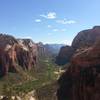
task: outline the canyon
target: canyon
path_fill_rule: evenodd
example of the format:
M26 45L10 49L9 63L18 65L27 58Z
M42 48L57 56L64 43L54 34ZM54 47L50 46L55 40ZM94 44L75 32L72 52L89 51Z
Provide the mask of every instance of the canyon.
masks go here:
M51 100L51 97L53 97L52 100L99 100L100 96L100 66L100 26L96 26L91 29L84 30L78 33L74 39L73 40L71 46L60 44L59 45L55 44L52 45L48 44L44 44L40 42L39 43L35 43L30 39L16 39L15 37L8 35L4 34L0 34L0 74L1 82L3 77L6 81L7 76L11 75L16 78L22 77L22 79L25 78L24 81L24 85L21 81L18 85L14 86L12 84L13 88L13 93L14 91L15 90L20 91L24 91L25 94L26 92L25 98L27 95L29 99L30 98L32 97L31 91L36 91L36 97L34 94L34 99L39 100ZM55 76L54 72L58 73L59 74ZM4 90L6 86L7 85L4 85ZM62 71L61 75L59 72ZM32 74L31 77L30 76L29 78L30 74ZM8 85L8 89L11 85L11 83L9 87ZM63 66L65 66L64 70ZM19 73L19 77L17 76ZM16 82L20 82L18 81L16 80ZM38 97L37 99L37 95L38 93ZM61 69L60 71L58 70Z

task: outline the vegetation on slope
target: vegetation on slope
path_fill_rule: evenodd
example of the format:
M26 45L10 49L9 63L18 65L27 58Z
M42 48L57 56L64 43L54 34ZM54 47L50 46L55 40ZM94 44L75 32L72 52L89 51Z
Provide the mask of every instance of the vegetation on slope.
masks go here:
M58 74L54 73L59 71L59 68L54 64L50 58L46 58L42 59L39 59L39 65L38 63L39 69L35 71L34 70L33 68L31 71L26 72L25 78L27 75L28 79L28 80L24 78L25 79L20 78L23 76L16 74L18 73L10 73L4 78L0 80L0 94L3 94L7 96L14 95L24 96L27 93L33 90L35 90L39 99L40 100L51 100L51 96L55 94L57 85L56 86L56 81L58 77ZM30 80L29 78L30 76ZM45 97L44 95L45 93Z

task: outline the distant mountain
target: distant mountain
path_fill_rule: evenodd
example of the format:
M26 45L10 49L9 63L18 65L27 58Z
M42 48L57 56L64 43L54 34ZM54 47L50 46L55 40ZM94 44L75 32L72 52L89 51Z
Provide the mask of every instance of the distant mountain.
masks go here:
M46 48L47 52L52 54L53 55L58 55L59 52L61 47L65 45L63 44L45 44L44 47Z
M63 44L43 44L42 42L38 42L40 43L37 43L38 49L38 53L39 57L56 57L57 56L59 52L61 47L65 45Z

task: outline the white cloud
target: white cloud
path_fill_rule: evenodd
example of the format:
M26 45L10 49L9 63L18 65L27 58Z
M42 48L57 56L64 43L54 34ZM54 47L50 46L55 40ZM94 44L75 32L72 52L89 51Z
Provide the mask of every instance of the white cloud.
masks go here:
M48 19L55 19L57 17L55 12L51 12L47 13L47 15L42 14L44 15L40 15L40 16L45 18Z
M50 28L53 26L49 25L46 27Z
M48 33L49 36L53 34L52 33Z
M57 23L64 24L73 24L77 22L74 20L70 20L64 19L62 20L56 20Z
M35 22L37 22L37 23L41 22L41 19L36 19Z
M59 31L59 29L53 29L54 33L55 32Z
M67 30L65 29L53 29L54 32L59 32L57 31L61 32L65 32Z
M65 32L67 30L65 29L61 29L62 32Z
M32 39L32 37L30 36L23 36L24 39Z

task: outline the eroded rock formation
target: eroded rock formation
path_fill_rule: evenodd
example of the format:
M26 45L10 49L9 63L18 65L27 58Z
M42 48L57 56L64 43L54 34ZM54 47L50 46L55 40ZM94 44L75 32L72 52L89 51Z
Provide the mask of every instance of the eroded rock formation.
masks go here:
M29 70L36 64L37 50L37 45L30 40L28 39L18 39L18 40L11 36L7 35L5 35L1 34L0 37L0 76L4 76L5 75L9 72L17 72L19 71L18 66L22 67L25 70Z
M92 28L93 29L84 30L78 33L78 34L74 39L71 46L66 46L62 48L61 49L58 56L57 57L56 62L59 66L59 61L61 61L60 65L61 65L65 64L69 62L72 56L75 52L80 51L80 49L83 49L91 46L95 43L98 38L100 38L100 26L96 26Z
M85 30L84 30L78 33L78 34L74 39L72 43L72 47L75 49L78 49L91 46L95 43L98 38L100 38L100 26L96 26L91 29Z
M92 46L87 46L80 49L75 52L72 57L70 66L68 68L66 72L60 77L58 81L59 87L57 92L58 100L100 100L100 39L98 38L96 38L95 42L92 42L94 43L90 45ZM92 32L94 31L94 33L88 33L90 34L94 34L94 38L95 36L95 32L99 31L98 32L99 35L100 33L100 27L94 27L94 29L89 31Z
M56 58L56 63L59 65L63 65L70 61L71 58L74 52L74 49L70 46L63 46L60 50L60 51L57 57Z

